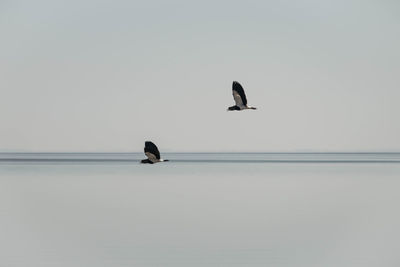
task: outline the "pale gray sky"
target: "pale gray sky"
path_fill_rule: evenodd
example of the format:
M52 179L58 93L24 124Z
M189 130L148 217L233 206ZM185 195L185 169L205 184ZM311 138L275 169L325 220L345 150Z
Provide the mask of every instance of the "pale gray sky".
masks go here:
M369 0L223 1L112 1L2 0L0 4L0 136L0 150L49 151L141 151L145 140L152 140L164 151L353 151L400 150L400 3L393 0ZM237 79L245 88L250 105L258 107L258 111L226 112L226 108L233 104L230 84Z

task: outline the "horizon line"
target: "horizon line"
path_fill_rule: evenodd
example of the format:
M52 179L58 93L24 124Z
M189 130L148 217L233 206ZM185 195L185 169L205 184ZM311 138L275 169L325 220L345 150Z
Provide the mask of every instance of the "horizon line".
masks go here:
M298 150L300 151L164 151L161 153L167 153L188 154L192 153L201 154L230 154L234 153L249 154L399 154L400 151L382 151L384 150L370 151L304 151ZM0 154L12 154L10 153L19 154L124 154L143 153L143 151L1 151L0 149Z

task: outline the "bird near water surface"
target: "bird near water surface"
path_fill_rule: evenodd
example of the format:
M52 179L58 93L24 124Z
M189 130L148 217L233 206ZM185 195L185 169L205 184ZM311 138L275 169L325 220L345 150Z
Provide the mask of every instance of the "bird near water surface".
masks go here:
M234 100L236 105L229 107L227 111L239 111L247 109L251 109L255 110L256 108L247 105L247 99L243 88L238 81L233 81L232 88L232 92Z
M153 163L169 161L170 160L165 160L160 158L160 153L157 147L154 143L150 141L146 141L145 143L144 152L148 159L145 159L141 160L141 163L146 163L153 164Z

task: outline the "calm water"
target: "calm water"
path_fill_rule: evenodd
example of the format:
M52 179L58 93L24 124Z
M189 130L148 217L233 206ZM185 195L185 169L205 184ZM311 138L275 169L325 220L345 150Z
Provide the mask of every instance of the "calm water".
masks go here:
M22 154L0 154L0 266L66 266L70 267L137 266L400 266L399 250L400 246L400 153L356 154L318 154L308 153L292 154L278 153L218 154L164 153L164 157L173 161L154 165L141 165L136 162L143 158L142 154L128 153L46 154L40 153Z

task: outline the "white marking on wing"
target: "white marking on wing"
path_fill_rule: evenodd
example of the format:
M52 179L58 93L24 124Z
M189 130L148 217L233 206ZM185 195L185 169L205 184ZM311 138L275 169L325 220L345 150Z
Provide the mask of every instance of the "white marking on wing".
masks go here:
M242 99L238 93L237 91L233 90L233 97L236 104L236 106L242 107L244 106L243 103Z
M148 159L154 163L154 162L158 162L158 160L155 155L149 152L145 152L145 154L148 158Z

